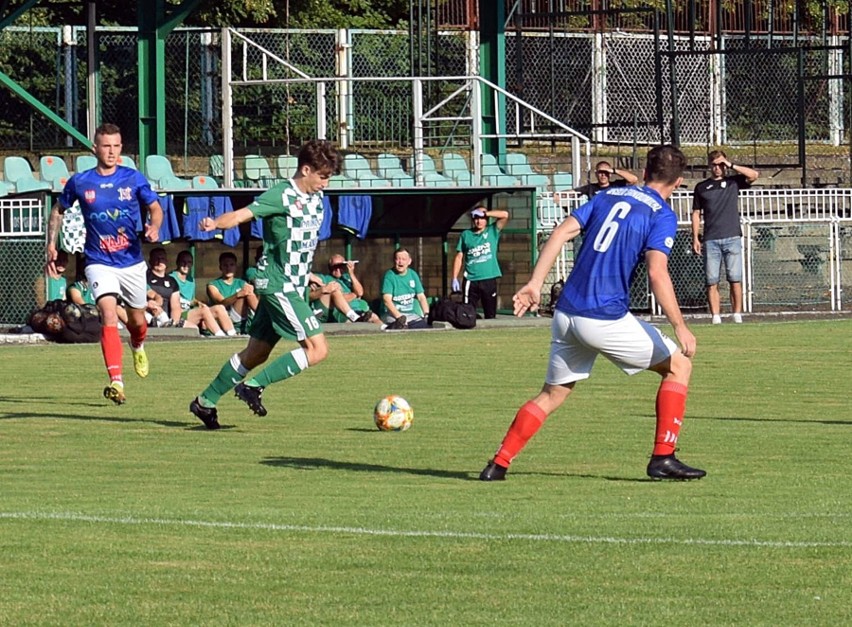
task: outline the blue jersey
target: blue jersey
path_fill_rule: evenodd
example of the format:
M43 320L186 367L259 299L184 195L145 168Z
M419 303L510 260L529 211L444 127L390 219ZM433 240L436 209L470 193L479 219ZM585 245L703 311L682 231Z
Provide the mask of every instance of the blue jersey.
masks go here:
M579 223L583 233L583 241L571 272L557 303L557 309L570 314L597 319L614 320L622 317L629 312L630 284L635 269L648 250L655 250L670 255L677 229L677 220L673 211L656 191L648 187L630 186L601 192L571 214Z
M101 264L113 267L128 267L143 261L140 239L137 234L138 225L143 223L140 204L149 205L158 200L158 196L151 188L146 178L136 170L118 165L113 174L102 176L94 169L75 174L68 181L59 199L60 204L67 209L79 201L86 229L86 240L84 248L87 264Z

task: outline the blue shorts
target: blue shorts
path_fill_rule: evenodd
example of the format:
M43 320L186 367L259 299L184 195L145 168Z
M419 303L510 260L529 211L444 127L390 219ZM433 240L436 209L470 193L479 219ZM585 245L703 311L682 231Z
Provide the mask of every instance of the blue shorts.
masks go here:
M706 280L706 285L710 286L719 284L722 263L724 260L727 282L732 283L742 282L742 268L743 264L742 245L742 240L740 236L707 241L703 242Z

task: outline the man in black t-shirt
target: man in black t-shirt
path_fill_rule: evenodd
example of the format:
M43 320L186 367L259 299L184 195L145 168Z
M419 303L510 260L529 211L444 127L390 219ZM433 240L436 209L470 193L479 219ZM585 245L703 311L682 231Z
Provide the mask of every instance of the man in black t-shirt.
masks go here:
M147 295L148 300L146 310L151 316L153 325L155 322L157 327L179 325L181 318L180 296L178 283L175 279L166 273L167 263L167 253L162 247L156 247L149 252L149 268L147 272L147 282L148 286Z
M639 179L636 175L629 171L613 167L608 161L599 161L595 167L595 173L596 182L587 184L576 188L572 190L586 196L590 199L598 192L615 187L623 187L637 184ZM621 180L613 180L614 175L620 176Z
M708 161L712 176L696 185L693 197L692 231L694 253L704 255L705 270L708 302L713 324L721 323L720 309L721 305L718 287L723 259L730 290L730 299L734 323L741 323L743 302L742 291L742 233L738 205L739 189L748 189L759 176L759 172L749 167L732 164L723 151L716 150L709 152ZM703 238L699 236L702 217L704 223ZM727 168L734 171L735 176L725 176Z

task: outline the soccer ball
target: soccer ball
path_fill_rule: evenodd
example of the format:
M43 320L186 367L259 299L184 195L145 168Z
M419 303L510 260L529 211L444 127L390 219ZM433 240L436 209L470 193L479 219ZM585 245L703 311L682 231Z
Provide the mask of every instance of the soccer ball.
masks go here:
M378 429L382 431L404 431L410 428L414 417L413 410L407 401L400 396L394 395L390 395L379 400L374 409L374 421Z

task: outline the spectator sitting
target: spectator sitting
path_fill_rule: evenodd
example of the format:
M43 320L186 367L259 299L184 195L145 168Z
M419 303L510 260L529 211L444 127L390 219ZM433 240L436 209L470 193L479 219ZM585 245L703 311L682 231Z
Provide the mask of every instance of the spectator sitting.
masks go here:
M180 295L176 281L166 274L167 256L165 249L161 247L154 247L149 254L149 267L146 278L148 286L147 293L148 299L146 309L150 317L149 324L160 327L173 326L180 326Z
M68 264L68 253L59 249L55 263L56 274L48 273L39 276L34 284L35 294L35 300L38 308L43 308L46 302L57 300L66 300L67 280L64 274Z
M221 305L225 307L232 321L239 326L242 333L248 332L249 323L258 305L258 298L254 291L254 286L241 279L236 278L237 260L236 255L231 252L223 252L219 257L220 277L208 283L207 288L208 301L210 305Z
M263 245L261 244L256 248L255 253L255 262L254 266L247 268L244 274L245 279L249 284L254 285L257 272L257 267L259 262L263 255Z
M78 273L77 280L67 288L66 296L68 301L76 304L81 307L87 305L96 306L94 297L92 293L81 264ZM120 323L123 325L127 323L127 314L126 310L121 304L117 304L116 309L116 313Z
M382 296L383 312L382 317L388 329L417 328L425 328L429 326L427 320L429 312L429 307L421 280L417 272L410 268L412 259L409 252L404 248L400 248L394 252L394 266L385 273L382 282Z
M333 255L329 260L328 264L330 275L312 273L311 277L309 298L317 316L321 322L368 322L381 325L382 323L379 317L371 311L369 304L362 299L364 288L355 273L355 262L345 260L342 255Z
M202 329L217 337L226 336L233 336L237 334L232 321L225 308L221 305L208 306L196 299L196 284L190 274L194 261L190 250L184 250L179 253L176 260L176 269L168 275L177 282L180 303L181 317L185 327Z

